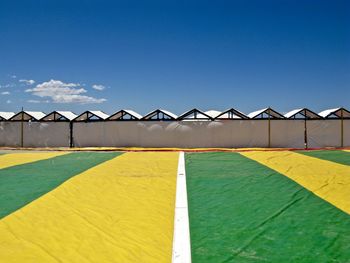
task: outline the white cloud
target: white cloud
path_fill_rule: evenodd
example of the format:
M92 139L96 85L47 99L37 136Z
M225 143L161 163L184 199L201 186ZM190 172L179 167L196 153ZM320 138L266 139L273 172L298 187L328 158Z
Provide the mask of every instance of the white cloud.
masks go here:
M25 83L27 85L32 85L36 82L35 81L30 79L31 80L24 79L20 79L19 82Z
M18 76L14 75L9 76L14 79L17 78L17 77Z
M10 92L6 91L2 92L1 91L1 95L10 95Z
M95 84L91 87L94 89L99 91L103 91L105 88L105 86L97 84Z
M28 103L41 103L41 101L39 100L27 100Z
M0 88L9 88L17 86L13 83L9 83L11 84L0 85Z
M107 100L103 98L100 99L84 95L81 95L87 92L79 83L65 83L59 80L51 80L37 85L36 87L31 89L27 89L26 92L28 92L35 96L42 97L40 98L47 97L51 99L53 103L75 103L82 104L97 103L101 103Z
M11 100L7 100L6 103L9 104L13 102Z

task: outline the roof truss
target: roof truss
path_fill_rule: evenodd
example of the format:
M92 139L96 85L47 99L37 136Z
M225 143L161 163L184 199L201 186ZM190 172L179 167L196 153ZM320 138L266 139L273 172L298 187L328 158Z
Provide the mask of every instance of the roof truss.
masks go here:
M214 119L205 113L195 108L191 110L187 112L186 112L178 117L178 120L212 120Z
M101 121L105 120L105 118L91 111L85 111L85 112L76 117L73 121L80 122L86 121L85 122ZM101 113L105 115L105 114L101 112Z
M152 120L156 121L159 120L163 121L176 120L176 116L175 115L171 113L160 109L157 109L144 116L141 120L147 120L152 121Z
M19 112L9 119L9 120L14 121L38 121L42 116L40 118L35 116L30 112L25 111L21 111ZM39 115L45 115L41 112L34 112L37 113L39 117Z
M41 121L71 121L71 119L69 119L66 115L65 117L62 113L55 111L54 111L50 113L41 119Z
M323 113L327 113L322 117L329 119L336 118L342 119L340 118L346 119L350 119L350 111L342 107L340 108L335 108L337 109L323 111Z
M225 111L218 115L215 119L249 119L248 116L247 116L241 112L233 108L232 108Z
M289 119L322 119L322 117L316 113L306 108L302 108L302 109L293 110L286 114L284 116Z
M126 121L130 121L139 120L139 116L137 116L129 111L123 110L121 110L113 114L105 120L111 121L114 120Z
M271 108L265 108L267 109L258 110L260 111L253 112L248 115L251 119L270 119L268 118L277 119L283 119L285 118L283 115L276 111Z

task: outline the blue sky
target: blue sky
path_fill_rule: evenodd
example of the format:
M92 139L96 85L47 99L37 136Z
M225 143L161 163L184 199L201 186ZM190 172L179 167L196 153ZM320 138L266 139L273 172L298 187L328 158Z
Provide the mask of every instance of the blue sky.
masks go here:
M132 109L143 114L155 108L164 108L178 114L195 107L205 110L214 109L221 110L234 107L246 113L268 106L283 112L300 107L308 107L316 111L338 106L350 107L350 1L311 1L307 0L295 1L280 0L276 1L120 1L12 1L2 0L0 6L0 111L18 111L22 106L28 110L71 110L78 113L87 109L100 109L110 113L122 108Z

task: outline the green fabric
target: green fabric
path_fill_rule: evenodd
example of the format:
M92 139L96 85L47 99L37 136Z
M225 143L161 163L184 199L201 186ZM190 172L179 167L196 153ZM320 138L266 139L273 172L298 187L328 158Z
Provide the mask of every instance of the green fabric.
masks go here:
M339 150L315 150L311 151L299 151L297 152L308 156L315 157L321 159L330 161L346 165L350 165L350 152L347 152Z
M104 153L79 152L60 156L49 159L2 169L0 171L0 218L1 218L11 213L27 204L46 193L52 190L70 178L94 166L111 159L121 154L116 152Z
M186 157L186 166L192 257L194 263L214 262L313 262L349 262L350 256L350 216L324 201L284 176L237 153L188 153Z

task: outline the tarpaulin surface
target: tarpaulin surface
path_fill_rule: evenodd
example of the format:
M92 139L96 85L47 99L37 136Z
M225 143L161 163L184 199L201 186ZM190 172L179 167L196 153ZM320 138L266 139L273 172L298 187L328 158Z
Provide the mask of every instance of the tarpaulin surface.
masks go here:
M169 262L183 251L173 252L175 200L187 201L185 189L176 197L176 175L187 179L187 186L192 262L348 262L350 257L350 165L350 152L337 150L321 151L287 151L279 149L240 149L236 152L185 153L186 176L180 165L178 152L143 152L148 149L134 148L140 151L127 153L107 152L10 152L0 155L0 262L164 262ZM175 220L176 229L186 230L185 225L178 225L186 220ZM187 231L180 236L188 241L189 236ZM187 205L181 205L180 209L186 209Z
M0 169L23 164L29 163L42 160L48 159L66 154L65 152L36 152L32 153L24 152L23 153L3 154L0 158Z
M315 150L311 151L299 151L297 152L305 155L322 159L346 165L350 165L350 152L346 151L338 150L331 150L333 151L327 150Z
M101 154L85 152L67 154L61 153L21 153L9 154L0 156L0 163L10 165L10 160L13 166L8 167L0 170L0 218L1 218L20 208L46 193L52 190L70 178L96 165L119 155L121 153L105 153ZM19 161L23 164L24 162L28 163L24 165L19 165Z
M99 160L105 158L104 162L96 164L97 155L92 161L95 166L76 175L56 188L0 220L0 257L3 262L136 262L170 262L171 258L175 199L176 174L178 161L178 153L127 153L111 158L114 153L94 153L103 156ZM45 180L45 173L50 171L41 166L43 176L37 179ZM61 177L65 173L71 173L70 168L55 176ZM70 156L73 160L76 153L52 159L64 158ZM67 164L62 169L70 167L69 160ZM13 168L0 170L0 177L2 172ZM78 163L83 163L83 160L74 160ZM37 173L26 175L33 176Z
M350 257L350 219L349 215L282 174L268 167L269 163L264 165L246 157L238 153L187 153L186 158L186 167L192 256L193 262L347 262ZM276 160L288 166L282 171L288 173L289 169L300 167L300 162L293 165L294 159L287 156L283 153L277 152L275 156L271 156L269 152L263 152L248 157L262 160L261 156L267 154L267 159ZM325 166L319 167L326 170L321 172L320 177L324 176L328 173L337 177L337 171L331 171L334 167L330 163L330 167ZM316 177L321 170L316 170L307 166L303 166L304 170L313 172ZM350 178L350 173L341 176ZM350 196L343 196L348 201Z

